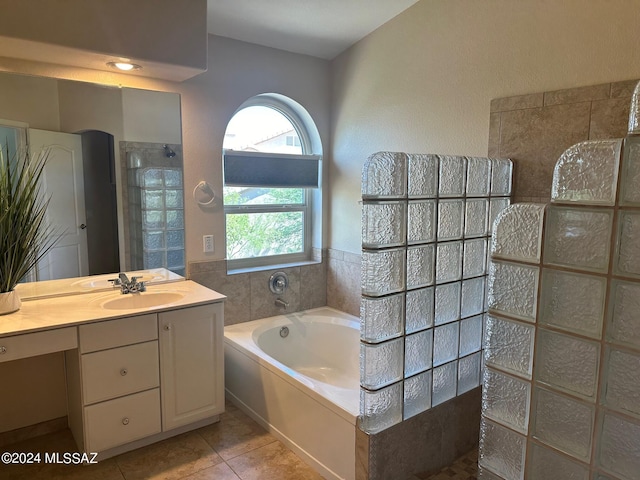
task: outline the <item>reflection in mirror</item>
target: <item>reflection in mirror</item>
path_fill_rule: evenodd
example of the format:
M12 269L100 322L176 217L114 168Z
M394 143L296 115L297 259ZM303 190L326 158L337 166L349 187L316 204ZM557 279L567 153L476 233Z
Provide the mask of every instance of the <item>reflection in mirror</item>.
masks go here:
M15 149L27 139L31 153L46 147L51 151L44 182L46 191L51 197L48 220L64 227L68 238L58 243L58 248L44 260L30 280L45 280L163 267L184 275L184 227L180 99L179 94L112 87L49 78L0 73L0 144Z

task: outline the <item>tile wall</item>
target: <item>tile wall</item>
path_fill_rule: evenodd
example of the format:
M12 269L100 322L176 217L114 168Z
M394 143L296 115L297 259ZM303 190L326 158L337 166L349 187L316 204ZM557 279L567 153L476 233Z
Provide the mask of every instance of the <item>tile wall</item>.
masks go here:
M640 240L640 130L634 128L640 120L640 92L636 92L631 109L631 135L623 139L586 141L569 148L559 159L551 183L551 204L517 204L507 208L497 223L493 238L488 300L490 312L486 326L485 369L480 440L481 478L509 480L551 478L636 480L640 471L640 334Z
M574 144L585 140L622 138L626 135L630 100L637 80L632 80L540 93L494 99L491 103L489 143L488 156L513 159L515 166L515 176L513 196L513 202L548 202L551 195L552 176L555 163L563 152Z

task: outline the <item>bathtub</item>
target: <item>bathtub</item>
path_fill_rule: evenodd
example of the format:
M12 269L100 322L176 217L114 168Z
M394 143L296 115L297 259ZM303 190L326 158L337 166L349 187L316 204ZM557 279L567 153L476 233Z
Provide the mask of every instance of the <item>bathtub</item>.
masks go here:
M355 480L355 442L356 420L359 413L359 319L329 307L314 309L224 327L225 385L228 398L285 444L327 479Z

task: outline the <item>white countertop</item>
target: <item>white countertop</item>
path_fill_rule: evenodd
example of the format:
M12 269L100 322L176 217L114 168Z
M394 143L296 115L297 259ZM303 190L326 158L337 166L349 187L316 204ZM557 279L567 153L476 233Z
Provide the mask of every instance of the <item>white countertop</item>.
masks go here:
M189 280L171 283L151 285L147 286L146 292L125 295L141 295L165 292L174 292L182 294L182 298L167 304L150 307L113 310L103 308L102 304L107 301L125 296L119 290L104 292L88 293L31 300L22 303L20 310L11 314L0 316L0 337L53 329L98 321L177 309L193 306L224 301L226 297L221 294Z

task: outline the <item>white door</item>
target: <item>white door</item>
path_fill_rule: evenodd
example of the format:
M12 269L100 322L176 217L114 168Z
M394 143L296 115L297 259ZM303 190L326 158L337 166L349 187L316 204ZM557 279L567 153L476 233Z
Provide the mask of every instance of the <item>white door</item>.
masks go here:
M80 135L33 129L28 129L31 155L38 155L45 147L49 152L48 159L43 175L43 188L50 200L47 210L47 222L63 234L55 246L40 262L37 269L37 280L47 280L83 276L88 275L88 259L82 159L82 145Z

